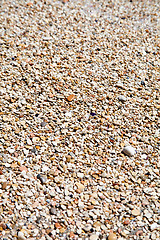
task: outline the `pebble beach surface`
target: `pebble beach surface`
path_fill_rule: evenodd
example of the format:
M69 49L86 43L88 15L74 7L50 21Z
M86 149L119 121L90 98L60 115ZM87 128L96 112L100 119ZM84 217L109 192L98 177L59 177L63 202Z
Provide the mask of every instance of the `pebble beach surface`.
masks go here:
M160 93L160 16L159 1L137 0L105 0L78 0L63 1L47 0L25 1L21 0L9 1L2 0L0 6L0 240L59 240L63 239L88 240L126 240L152 239L160 240L160 159L159 155Z

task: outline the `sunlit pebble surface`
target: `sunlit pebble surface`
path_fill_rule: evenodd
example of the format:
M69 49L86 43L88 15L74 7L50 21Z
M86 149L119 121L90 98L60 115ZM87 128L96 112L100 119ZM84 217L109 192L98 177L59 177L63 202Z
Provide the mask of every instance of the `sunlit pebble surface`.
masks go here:
M159 147L160 100L159 95L160 84L159 65L159 1L102 1L78 0L62 1L1 1L0 17L0 126L0 239L40 240L65 239L90 240L107 239L111 240L136 239L160 239L160 189L159 170L160 166Z

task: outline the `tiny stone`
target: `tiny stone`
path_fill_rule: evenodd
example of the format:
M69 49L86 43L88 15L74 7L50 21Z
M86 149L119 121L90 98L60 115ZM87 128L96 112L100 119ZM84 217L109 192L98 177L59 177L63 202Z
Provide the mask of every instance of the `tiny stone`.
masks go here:
M122 88L123 88L123 83L120 81L118 81L116 85L117 87Z
M41 123L41 127L44 127L48 124L44 121L42 122Z
M2 185L2 189L5 190L7 186L7 182L4 182Z
M80 183L76 183L78 190L82 192L84 190L85 186L84 185Z
M18 240L25 240L26 239L23 233L24 232L19 231L18 234Z
M136 209L133 209L132 211L132 215L137 216L141 215L140 214L140 210Z
M150 218L152 217L152 214L148 211L144 211L144 216L149 219Z
M68 96L67 99L69 102L73 101L75 97L75 96L76 95L72 94Z
M151 231L152 231L158 228L159 227L157 223L153 223L150 227Z
M84 177L84 174L79 172L77 173L77 177L82 178Z
M59 223L55 223L55 228L58 229L62 228L62 227Z
M90 236L90 240L97 240L98 238L99 237L95 234L93 234Z
M75 236L76 235L72 232L70 232L69 236L71 237L69 238L74 238Z
M36 151L37 151L35 147L32 149L31 150L32 153L36 153Z
M38 174L37 177L37 179L40 179L42 177L41 174Z
M30 145L32 145L32 141L28 138L27 140L27 144Z
M145 86L145 82L143 81L141 81L141 85Z
M91 116L95 116L97 114L93 112L90 113Z
M138 230L136 233L136 236L139 236L143 235L143 231L142 230Z
M83 228L84 231L86 232L90 231L91 227L92 228L90 224L86 224Z
M67 210L67 213L68 217L71 217L73 213L72 210Z
M41 176L39 180L41 181L41 184L43 184L47 181L47 177L45 176L42 177Z
M118 99L119 101L124 102L127 100L125 96L121 95L118 97Z
M157 240L157 236L155 232L154 231L151 235L151 239L153 240Z
M117 237L115 233L109 233L108 240L117 240Z
M53 206L50 210L50 214L52 215L56 215L57 212L55 208Z
M130 223L129 219L125 219L127 220L124 220L123 224L126 225L128 225Z
M22 166L19 168L21 172L25 171L26 173L28 171L26 167L24 166Z
M130 157L135 155L136 152L134 148L130 146L125 146L123 149L123 153Z

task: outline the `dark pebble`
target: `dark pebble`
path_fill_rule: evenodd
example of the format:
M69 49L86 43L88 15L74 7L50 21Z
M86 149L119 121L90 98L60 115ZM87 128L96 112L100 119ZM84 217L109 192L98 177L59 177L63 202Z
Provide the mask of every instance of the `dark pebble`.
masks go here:
M36 222L37 223L39 224L41 219L41 217L37 217Z
M42 177L41 174L38 174L37 177L37 179L40 179Z
M10 230L12 229L9 224L6 224L7 229L11 229Z
M141 85L145 86L145 82L143 81L141 81Z
M38 174L37 177L37 179L39 179L42 185L43 184L46 182L47 178L46 177L41 175L42 174Z
M91 116L95 116L97 114L92 112L90 114Z
M43 177L40 178L41 184L44 184L46 181L47 180Z

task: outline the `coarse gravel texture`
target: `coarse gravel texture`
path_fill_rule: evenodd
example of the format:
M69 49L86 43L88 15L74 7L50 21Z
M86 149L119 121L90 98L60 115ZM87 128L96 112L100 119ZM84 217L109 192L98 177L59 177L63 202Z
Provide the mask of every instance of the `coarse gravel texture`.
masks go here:
M31 1L17 0L13 1L1 0L0 9L0 239L5 240L53 240L69 239L86 240L92 240L107 239L111 240L136 239L160 239L160 159L159 154L160 94L160 8L159 1L137 0L114 0L110 1L100 0L73 0L67 1L41 0Z

